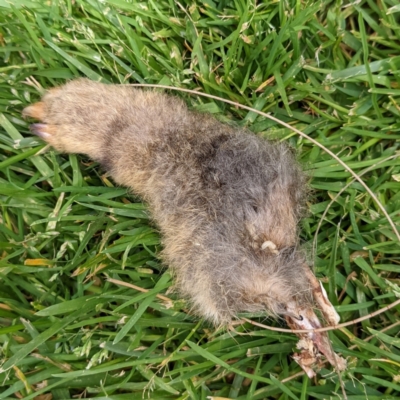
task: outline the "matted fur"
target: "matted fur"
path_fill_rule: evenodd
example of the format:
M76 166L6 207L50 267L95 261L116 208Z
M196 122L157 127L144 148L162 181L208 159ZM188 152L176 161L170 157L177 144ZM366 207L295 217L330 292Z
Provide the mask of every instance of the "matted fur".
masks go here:
M84 79L78 79L48 92L39 103L24 110L26 115L42 119L44 124L37 124L31 129L59 151L69 153L84 153L101 163L117 183L130 188L147 202L155 221L161 232L163 245L162 259L172 270L176 278L176 287L180 294L190 301L197 313L215 324L227 324L239 312L251 312L266 311L273 314L288 314L287 307L293 300L302 308L312 307L312 289L304 271L304 256L298 248L298 222L304 205L305 177L287 145L264 140L245 130L221 123L209 115L190 111L181 99L152 91L144 91L127 87L101 84Z

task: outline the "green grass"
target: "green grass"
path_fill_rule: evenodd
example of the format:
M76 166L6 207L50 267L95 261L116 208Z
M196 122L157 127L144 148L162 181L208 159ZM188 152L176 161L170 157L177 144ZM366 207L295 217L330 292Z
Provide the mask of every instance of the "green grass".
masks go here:
M95 163L85 158L40 151L44 145L30 136L27 123L21 119L21 108L38 99L42 90L78 76L115 83L156 83L201 90L269 113L301 130L339 156L375 193L397 227L400 223L400 150L400 8L397 0L326 1L308 0L255 1L193 1L62 0L54 1L0 0L0 356L4 363L0 374L1 398L50 399L94 398L99 399L205 399L210 396L234 399L325 399L342 397L337 375L328 367L311 382L290 357L297 341L295 335L264 330L247 324L235 327L235 331L216 330L189 314L183 302L167 292L172 280L157 258L160 239L140 201L112 183ZM394 302L399 295L400 247L392 227L370 195L338 162L307 140L272 121L216 101L181 94L192 107L244 125L262 137L288 141L298 149L299 157L310 174L309 216L303 222L302 239L334 305L345 322L368 314ZM400 399L400 310L399 306L351 327L330 332L333 348L348 359L349 369L342 375L348 399ZM147 289L146 294L117 284L108 277ZM275 325L283 324L257 316L246 316ZM160 293L173 299L172 304L159 299Z

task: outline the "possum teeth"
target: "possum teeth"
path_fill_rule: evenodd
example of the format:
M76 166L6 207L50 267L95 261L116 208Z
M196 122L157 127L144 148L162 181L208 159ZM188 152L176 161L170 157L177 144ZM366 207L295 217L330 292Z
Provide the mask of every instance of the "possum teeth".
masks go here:
M322 313L326 320L328 324L332 326L336 326L339 322L340 318L338 314L329 300L326 292L321 282L315 277L308 266L304 266L304 271L309 279L312 289L313 296L318 307Z
M35 135L43 139L48 139L52 136L47 132L46 131L47 125L45 124L38 123L34 124L31 124L30 127L30 131Z
M296 334L300 339L296 347L301 351L298 353L294 354L294 359L302 368L310 378L316 375L312 368L322 366L322 360L321 356L324 355L329 363L341 371L346 369L346 360L334 353L330 344L329 338L326 332L310 332ZM293 329L307 329L307 330L319 328L322 326L320 321L312 309L299 309L294 302L288 304L288 309L291 313L299 315L304 318L301 320L295 319L287 314L286 318L288 325Z
M327 314L330 316L326 318L330 321L331 324L336 325L340 322L340 317L330 302L327 295L326 291L321 282L319 282L321 288L322 296L324 300L324 304L325 306L322 311L325 313L323 314Z
M272 241L265 241L261 246L261 250L264 250L269 249L271 253L275 254L279 254L279 250L278 252L277 247Z

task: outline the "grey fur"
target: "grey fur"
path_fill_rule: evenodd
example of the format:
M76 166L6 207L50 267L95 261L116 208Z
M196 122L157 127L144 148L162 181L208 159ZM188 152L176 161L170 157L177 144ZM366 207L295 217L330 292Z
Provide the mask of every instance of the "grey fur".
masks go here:
M298 223L304 207L306 184L305 177L288 145L264 140L245 130L220 123L210 115L189 111L181 99L150 91L143 91L126 87L99 84L81 78L47 93L41 102L26 109L25 114L41 118L46 125L40 131L47 141L59 151L73 153L84 153L103 164L118 184L129 187L146 201L161 232L164 248L162 255L165 264L169 265L176 278L176 287L180 294L190 301L196 313L216 324L226 324L240 312L266 311L273 314L288 314L287 307L293 300L302 307L312 307L312 292L309 281L304 273L304 256L298 248Z

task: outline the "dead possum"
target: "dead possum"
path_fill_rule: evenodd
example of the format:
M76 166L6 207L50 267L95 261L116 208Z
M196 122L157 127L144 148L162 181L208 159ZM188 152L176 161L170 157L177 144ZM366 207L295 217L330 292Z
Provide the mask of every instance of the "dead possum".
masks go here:
M319 284L305 263L304 255L298 245L298 222L304 209L306 180L291 150L285 144L266 141L243 129L221 123L209 115L190 111L181 99L152 91L144 91L124 86L108 85L92 82L86 79L78 79L58 88L51 89L39 102L26 108L23 115L39 119L42 123L31 125L31 130L57 150L66 153L84 153L101 164L118 184L129 187L147 202L155 221L161 232L163 245L162 259L172 268L179 294L189 300L197 314L216 325L228 324L241 312L267 312L274 315L284 315L292 328L309 329L322 326L312 309L318 305L328 323L337 324L338 317ZM340 369L345 369L345 361L331 352L326 333L302 333L300 343L301 353L296 356L299 363L309 375L313 376L312 366L319 363L322 352L331 364Z

